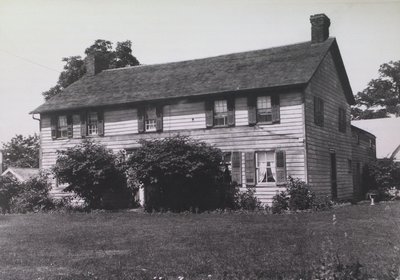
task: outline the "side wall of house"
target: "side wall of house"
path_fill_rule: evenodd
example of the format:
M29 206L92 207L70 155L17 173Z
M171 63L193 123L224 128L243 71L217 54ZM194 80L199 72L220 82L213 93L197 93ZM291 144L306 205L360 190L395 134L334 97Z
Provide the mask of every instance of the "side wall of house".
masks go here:
M314 75L305 91L306 141L308 172L308 182L318 194L332 196L331 181L332 172L331 159L332 153L336 157L337 191L337 199L350 199L353 195L353 186L351 168L349 168L352 158L352 149L350 121L350 107L346 100L345 96L332 55L329 51ZM324 104L324 123L322 127L316 124L314 120L314 97L318 97L322 99ZM339 108L345 109L346 123L345 132L339 132Z
M352 127L352 149L353 157L352 161L353 169L354 195L355 199L364 199L367 191L363 178L365 178L366 166L367 168L368 164L376 159L376 152L375 137L370 134L358 129Z
M178 134L189 136L216 146L226 152L241 152L241 163L242 183L246 184L245 171L245 152L285 150L287 175L304 179L306 178L303 115L304 110L301 91L293 91L280 94L280 124L248 126L248 110L246 97L235 97L235 127L206 128L205 101L192 101L184 99L163 106L163 132L152 132L138 133L137 108L111 109L104 110L104 137L94 137L99 142L116 152L123 149L130 149L139 147L138 140L173 136ZM50 115L41 115L42 163L42 169L50 168L56 163L56 151L71 147L81 142L79 114L73 114L73 137L69 139L51 139L51 130ZM261 187L256 189L259 197L267 203L275 193L276 189ZM61 187L55 187L52 192L57 195L61 194Z

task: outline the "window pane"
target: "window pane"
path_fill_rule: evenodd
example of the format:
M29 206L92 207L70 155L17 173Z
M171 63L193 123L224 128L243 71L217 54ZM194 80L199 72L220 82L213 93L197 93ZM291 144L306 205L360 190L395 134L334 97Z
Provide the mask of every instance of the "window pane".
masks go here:
M271 97L269 96L260 96L258 97L257 98L257 109L265 109L273 107L271 105Z
M256 168L257 182L260 183L275 182L276 175L275 160L274 158L275 156L274 152L257 152L256 155L257 160L256 164Z
M88 131L88 135L97 135L98 133L98 116L96 112L90 112L88 115L87 125Z
M227 108L227 101L225 100L218 100L214 102L214 112L217 113L223 113L228 111Z

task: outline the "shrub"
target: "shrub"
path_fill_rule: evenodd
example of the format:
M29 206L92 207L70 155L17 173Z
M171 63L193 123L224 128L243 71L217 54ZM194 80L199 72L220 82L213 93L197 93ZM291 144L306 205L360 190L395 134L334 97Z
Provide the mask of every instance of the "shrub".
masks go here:
M255 190L251 188L248 188L246 192L240 192L240 191L237 193L235 201L236 201L236 209L247 210L251 210L251 211L264 209L263 208L263 207L260 200L255 196Z
M319 210L324 210L332 208L332 201L327 197L317 197L314 193L306 183L300 179L296 178L289 177L286 186L286 191L282 191L274 196L271 209L272 213L281 213L287 210L295 211L302 210L310 209Z
M367 187L369 192L376 191L378 195L378 199L385 200L393 198L391 194L395 189L400 191L400 163L395 162L391 159L385 159L381 160L378 160L372 163L365 167L363 175L364 176L363 181Z
M125 172L125 167L116 155L112 151L107 149L103 146L89 139L85 139L82 143L64 151L57 151L58 157L53 172L59 183L69 185L63 190L66 192L73 192L83 199L90 209L108 209L125 208L129 206L133 197L132 191L127 186L127 180Z
M275 214L280 214L289 209L289 197L286 191L282 191L273 197L273 199L271 208L271 212Z
M0 176L0 207L3 214L7 212L10 212L11 204L12 199L16 196L17 196L21 188L19 182L10 177L6 176Z
M145 192L145 209L148 211L160 211L164 210L177 211L188 211L207 210L219 208L224 208L231 203L226 200L231 196L227 193L230 189L231 183L224 181L224 174L221 169L222 153L220 150L205 143L193 140L187 137L178 136L163 139L145 140L140 141L141 147L132 154L128 161L128 165L133 175L130 179L137 182L135 185L143 185Z
M303 181L297 178L289 177L287 184L287 189L289 196L289 201L288 205L289 209L293 211L310 209L315 198L315 194L311 190L309 186Z
M30 178L25 182L20 184L18 193L12 197L10 205L11 211L15 213L37 212L37 211L53 209L54 205L53 201L48 194L51 189L51 185L46 174L42 173L35 177Z

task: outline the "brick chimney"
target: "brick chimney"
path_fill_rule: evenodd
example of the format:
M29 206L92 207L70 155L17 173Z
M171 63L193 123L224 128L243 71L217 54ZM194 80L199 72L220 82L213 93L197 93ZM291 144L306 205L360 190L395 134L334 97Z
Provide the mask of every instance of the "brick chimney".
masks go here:
M95 75L103 70L100 64L100 63L99 59L94 56L96 55L90 54L89 53L85 59L86 73L86 75L90 76L94 76Z
M329 34L330 20L325 14L316 14L310 16L310 21L312 26L311 31L311 42L314 43L321 43L325 41L325 40L329 38Z

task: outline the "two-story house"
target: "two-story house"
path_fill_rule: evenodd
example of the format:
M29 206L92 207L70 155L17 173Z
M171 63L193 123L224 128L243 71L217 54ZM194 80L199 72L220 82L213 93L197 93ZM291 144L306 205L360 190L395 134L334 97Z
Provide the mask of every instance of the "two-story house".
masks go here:
M139 145L137 140L172 136L177 134L189 136L216 146L226 153L225 160L230 166L233 180L244 186L255 186L257 196L265 203L269 203L272 197L288 176L297 177L309 183L317 193L340 199L347 199L353 197L353 177L351 173L352 151L352 134L350 126L350 105L355 102L336 39L329 37L330 20L325 14L311 15L311 41L266 49L179 62L151 65L145 65L100 71L94 57L87 57L87 75L31 112L40 115L41 139L41 168L49 168L56 162L56 150L73 146L90 136L114 151L136 149ZM61 190L56 185L52 192L57 195Z

